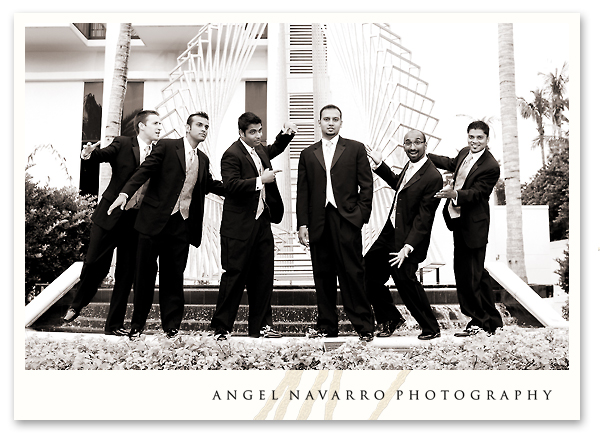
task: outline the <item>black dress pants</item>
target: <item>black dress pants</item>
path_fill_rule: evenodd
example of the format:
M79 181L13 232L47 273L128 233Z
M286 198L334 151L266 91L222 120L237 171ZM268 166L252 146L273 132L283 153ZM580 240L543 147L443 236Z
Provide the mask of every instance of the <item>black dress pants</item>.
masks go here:
M318 313L316 325L317 329L331 335L338 335L338 317L336 305L337 299L337 282L339 282L342 303L346 314L357 333L361 334L374 331L374 320L372 310L365 291L364 260L362 254L362 244L361 229L357 227L342 217L335 207L329 204L326 208L324 233L319 240L310 242L310 248L317 299L317 307Z
M137 216L138 209L123 210L118 221L111 230L105 230L94 223L91 228L89 245L80 277L80 282L71 306L78 312L90 303L102 282L109 272L115 247L117 251L117 256L115 272L115 281L104 331L112 331L123 327L126 311L128 298L134 281L138 235L133 226Z

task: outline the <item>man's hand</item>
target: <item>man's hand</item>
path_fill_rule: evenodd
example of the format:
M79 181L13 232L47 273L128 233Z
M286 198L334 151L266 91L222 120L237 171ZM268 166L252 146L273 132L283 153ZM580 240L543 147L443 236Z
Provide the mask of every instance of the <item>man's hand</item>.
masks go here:
M294 133L294 134L298 132L298 129L296 124L290 121L286 121L284 124L283 130L284 134L289 134L287 135Z
M390 256L394 256L390 259L389 263L393 268L395 264L399 268L402 264L403 262L410 253L410 248L409 248L405 245L400 251L395 253L393 252L390 253Z
M271 183L276 180L275 179L275 174L279 172L281 172L281 170L264 169L262 176L261 174L261 180L263 184Z
M382 160L382 155L381 151L377 150L367 150L367 153L369 157L373 160L376 166L379 166Z
M307 226L300 226L298 234L299 240L301 244L308 248L309 246L309 235L308 231Z
M96 147L100 145L101 143L101 141L99 141L94 144L91 144L91 142L89 142L85 145L83 146L82 151L82 156L87 157L96 149Z
M445 186L433 196L436 198L446 198L455 199L457 195L457 192L453 189L452 184L449 184Z
M112 204L107 211L107 214L110 215L115 208L120 207L122 211L125 207L127 203L127 196L124 194L122 192Z

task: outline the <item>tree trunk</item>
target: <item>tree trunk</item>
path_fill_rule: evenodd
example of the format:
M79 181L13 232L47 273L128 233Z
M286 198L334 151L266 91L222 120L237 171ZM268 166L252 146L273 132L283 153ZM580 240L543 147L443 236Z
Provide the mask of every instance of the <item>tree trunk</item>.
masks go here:
M507 217L507 260L509 266L523 281L527 282L525 262L522 225L522 216L520 178L519 151L517 128L517 101L515 89L515 73L513 35L513 26L509 23L498 23L500 97L504 168Z
M105 77L104 86L109 88L105 89L103 107L103 111L107 112L103 119L102 147L108 146L116 136L120 135L123 107L127 85L128 59L129 59L132 28L131 23L123 23L119 24L118 34L116 37L116 47L109 47L107 46L115 41L114 36L110 39L108 33L113 31L110 22L107 26L107 39L106 56L111 57L114 52L114 59L106 59L107 64L113 62L112 75L112 79L109 72L105 70ZM104 192L111 178L111 166L107 163L101 163L100 168L99 197Z

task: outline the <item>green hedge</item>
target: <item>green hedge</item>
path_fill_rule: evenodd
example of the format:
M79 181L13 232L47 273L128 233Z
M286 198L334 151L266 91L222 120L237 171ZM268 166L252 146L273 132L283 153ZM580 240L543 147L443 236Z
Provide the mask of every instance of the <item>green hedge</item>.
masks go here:
M25 183L25 302L28 303L33 297L35 283L50 283L74 262L83 260L88 242L91 223L90 217L95 207L95 197L85 196L80 196L75 188L70 187L58 189L42 186L32 181L32 177L26 172Z

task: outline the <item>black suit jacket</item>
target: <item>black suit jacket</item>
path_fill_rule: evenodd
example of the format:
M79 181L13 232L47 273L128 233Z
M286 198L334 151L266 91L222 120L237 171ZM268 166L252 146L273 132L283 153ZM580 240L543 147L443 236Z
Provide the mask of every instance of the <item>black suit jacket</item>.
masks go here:
M221 235L225 237L246 240L251 235L259 202L260 192L256 190L256 178L260 176L252 158L239 138L224 153L221 160L221 171L225 193L221 229ZM294 136L280 132L272 145L268 146L259 145L255 149L262 163L264 169L272 168L271 160L283 152ZM269 210L271 223L280 223L283 217L284 206L276 182L265 184L266 203Z
M136 222L135 227L139 232L153 236L160 233L168 221L175 206L185 180L185 172L186 166L184 142L183 138L177 139L164 139L159 141L144 162L125 185L122 191L131 197L140 186L150 179ZM209 158L197 148L197 152L199 160L198 177L193 190L189 214L186 224L191 245L198 247L201 242L205 195L210 192L220 195L224 194L222 183L213 179L209 171Z
M338 211L344 218L359 228L369 221L372 207L373 187L373 179L365 148L362 143L352 140L339 137L333 158L330 172L333 191ZM298 167L297 200L297 227L304 225L308 226L310 240L319 240L324 230L327 175L322 146L322 140L304 149L300 156Z
M110 145L104 148L97 148L93 150L89 159L90 162L108 162L111 166L112 173L110 181L99 202L91 218L94 223L106 230L111 230L115 225L119 219L122 212L120 209L113 211L111 215L107 215L107 210L122 191L122 188L138 167L140 162L140 155L137 137L130 137L118 136L113 139Z
M397 195L396 203L395 230L395 240L394 245L395 251L399 251L406 243L414 248L408 257L416 263L422 262L426 257L431 237L431 233L436 211L441 199L433 197L443 186L443 179L431 161L427 160L423 165L404 186ZM384 179L388 185L398 191L400 185L408 168L408 162L400 174L396 175L384 162L374 172Z
M468 247L477 248L485 246L488 241L490 219L489 198L500 175L500 169L498 163L490 152L486 149L480 158L472 167L463 185L462 189L458 190L458 201L457 205L461 207L461 214L458 220L452 220L449 215L447 207L451 200L447 200L443 213L445 221L449 229L460 231ZM454 159L448 157L429 154L430 159L436 167L453 172L455 181L458 169L469 152L469 147L464 147Z

